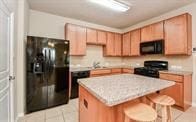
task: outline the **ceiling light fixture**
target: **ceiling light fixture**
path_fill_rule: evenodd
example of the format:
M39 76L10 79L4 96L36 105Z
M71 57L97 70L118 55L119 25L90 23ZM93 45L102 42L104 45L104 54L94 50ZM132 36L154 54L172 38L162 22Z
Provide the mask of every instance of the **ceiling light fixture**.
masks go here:
M118 11L124 12L130 9L130 7L129 6L117 1L113 0L90 0L91 2L99 4L112 9Z

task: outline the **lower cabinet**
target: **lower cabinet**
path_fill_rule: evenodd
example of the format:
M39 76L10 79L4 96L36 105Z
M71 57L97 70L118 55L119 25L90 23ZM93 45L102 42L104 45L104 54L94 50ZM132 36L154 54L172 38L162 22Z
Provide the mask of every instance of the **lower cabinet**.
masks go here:
M176 102L176 104L175 105L179 107L183 110L185 111L186 110L191 106L192 102L192 75L179 75L163 73L160 73L160 78L163 79L168 80L175 81L175 85L166 89L162 90L161 93L162 94L164 94L169 96L173 98Z
M90 77L95 77L108 75L112 75L125 73L129 73L133 74L134 72L134 70L130 68L110 68L106 69L99 69L91 70L90 73Z

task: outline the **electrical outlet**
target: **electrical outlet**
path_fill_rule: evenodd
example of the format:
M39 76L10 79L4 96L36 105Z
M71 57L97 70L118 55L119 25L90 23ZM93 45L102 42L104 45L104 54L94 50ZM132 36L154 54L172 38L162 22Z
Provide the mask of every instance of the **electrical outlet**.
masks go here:
M192 52L195 53L196 53L196 47L193 47Z

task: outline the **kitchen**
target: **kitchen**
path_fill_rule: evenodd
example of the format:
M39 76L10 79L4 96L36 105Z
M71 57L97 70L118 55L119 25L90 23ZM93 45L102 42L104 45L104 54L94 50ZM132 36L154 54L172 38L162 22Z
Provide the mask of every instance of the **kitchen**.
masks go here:
M143 1L136 1L120 0L123 4L128 6L128 10L119 12L109 7L95 3L90 0L80 1L76 0L72 1L64 1L54 2L45 0L41 1L35 0L22 0L24 4L18 3L18 17L17 21L23 25L23 29L18 26L18 31L23 32L18 34L18 40L26 40L17 42L16 55L16 91L14 100L15 110L13 117L21 122L37 121L42 122L62 122L66 121L77 122L86 122L90 121L99 122L124 122L127 116L130 122L134 118L125 111L125 108L131 108L133 103L145 103L143 110L146 108L154 114L154 118L166 121L168 118L167 114L171 112L172 116L170 121L183 122L189 121L191 122L196 120L194 115L196 99L195 95L196 91L195 78L195 46L196 37L195 33L196 5L194 1L185 1L181 2L175 1L167 1L159 0L158 2L152 1L147 2ZM70 47L70 66L69 95L66 91L66 99L67 103L56 104L51 107L47 107L43 109L28 111L28 107L25 99L27 94L26 89L26 66L26 59L25 53L28 41L27 37L46 37L47 39L68 40ZM160 116L153 106L149 108L152 101L149 97L151 93L155 93L159 95L166 95L174 101L170 112L165 112L163 108ZM96 105L101 107L97 109ZM116 113L117 110L120 114Z

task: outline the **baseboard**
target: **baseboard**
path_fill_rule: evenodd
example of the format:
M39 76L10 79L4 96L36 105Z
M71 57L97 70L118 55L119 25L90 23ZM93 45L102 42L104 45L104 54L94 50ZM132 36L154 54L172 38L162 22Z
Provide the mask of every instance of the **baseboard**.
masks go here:
M18 122L19 118L23 117L24 115L24 113L19 113L16 119L15 118L15 122Z

